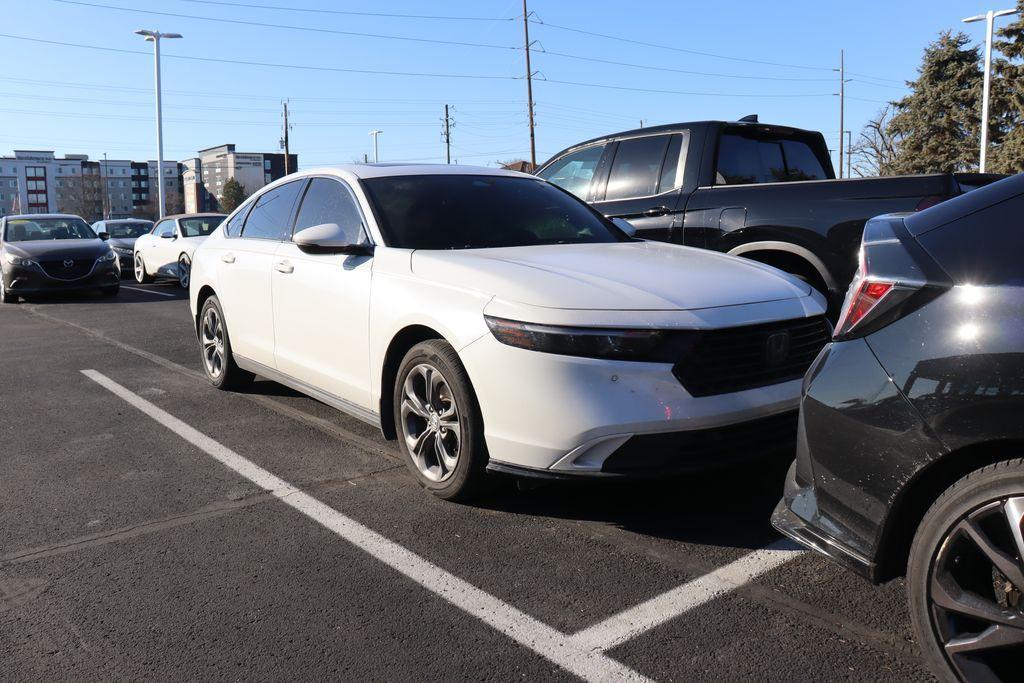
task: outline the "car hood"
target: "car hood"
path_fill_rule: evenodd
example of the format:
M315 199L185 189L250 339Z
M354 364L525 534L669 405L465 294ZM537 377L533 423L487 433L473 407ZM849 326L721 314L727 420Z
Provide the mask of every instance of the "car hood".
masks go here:
M107 253L109 248L106 242L97 239L73 239L8 242L4 243L4 249L12 254L25 258L43 260L97 258Z
M137 238L133 237L124 237L114 238L112 237L107 240L108 246L125 249L131 249L134 247Z
M612 244L552 245L473 250L415 251L410 265L417 276L483 292L503 300L547 308L600 310L689 310L765 302L807 296L811 290L806 284L776 269L748 260L709 251L657 242L631 242Z

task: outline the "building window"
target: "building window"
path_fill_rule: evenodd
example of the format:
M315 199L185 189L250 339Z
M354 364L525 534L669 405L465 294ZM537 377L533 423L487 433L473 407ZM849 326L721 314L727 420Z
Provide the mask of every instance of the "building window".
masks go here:
M128 174L127 173L127 169L126 168L122 168L121 170L121 174L124 175Z
M271 161L268 159L264 159L264 169L269 171L271 168Z
M265 184L269 184L271 182L272 178L270 173L265 173L264 176L264 182Z

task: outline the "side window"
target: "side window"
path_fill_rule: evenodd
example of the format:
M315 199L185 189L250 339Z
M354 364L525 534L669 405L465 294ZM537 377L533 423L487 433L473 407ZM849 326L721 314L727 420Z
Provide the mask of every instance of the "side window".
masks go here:
M620 142L610 171L605 199L609 200L648 196L657 194L662 166L671 135L661 135L629 139Z
M234 237L239 236L248 213L252 207L253 202L248 202L225 224L224 231L225 236Z
M770 137L760 138L753 135L727 132L722 135L719 145L716 180L716 185L726 185L828 179L828 175L811 145L800 139Z
M351 192L338 181L324 178L313 178L310 183L301 204L294 229L296 233L306 228L327 223L335 223L344 230L348 241L353 244L365 241L362 215Z
M174 234L174 222L165 220L157 223L152 233L157 237L169 236Z
M245 221L242 231L242 237L259 239L280 240L290 239L291 233L290 218L299 192L303 185L303 181L293 181L280 186L259 196Z
M685 180L684 175L689 144L689 131L685 131L672 135L662 170L658 193L663 193L682 186Z
M586 200L592 179L605 148L605 145L595 145L565 156L553 163L538 174L542 178L564 189L582 199Z

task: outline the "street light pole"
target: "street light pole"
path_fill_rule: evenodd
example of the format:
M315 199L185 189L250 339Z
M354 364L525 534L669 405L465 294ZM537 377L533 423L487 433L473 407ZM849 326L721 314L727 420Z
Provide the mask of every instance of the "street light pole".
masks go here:
M383 131L377 129L370 131L369 135L373 137L374 163L378 163L379 159L378 141L378 137Z
M985 20L986 24L985 56L984 67L980 150L979 172L986 173L986 156L988 140L990 88L991 78L991 60L994 20L997 17L1015 14L1015 9L994 11L990 10L983 15L978 15L963 19L964 24Z
M145 40L154 44L155 101L156 105L157 157L157 175L159 206L158 210L159 214L158 218L163 218L166 212L163 170L162 106L161 101L160 39L165 38L170 39L183 38L179 33L162 33L150 30L141 29L134 32L138 35L143 36Z

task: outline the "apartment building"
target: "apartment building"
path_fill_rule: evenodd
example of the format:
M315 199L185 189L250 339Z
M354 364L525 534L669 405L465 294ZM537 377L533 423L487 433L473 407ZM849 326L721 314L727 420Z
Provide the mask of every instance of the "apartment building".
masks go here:
M200 150L195 158L184 160L182 178L185 212L217 211L224 184L230 177L241 183L247 195L285 175L285 155L280 153L253 153L237 152L234 144L225 144ZM298 156L289 154L288 168L290 172L297 168Z

